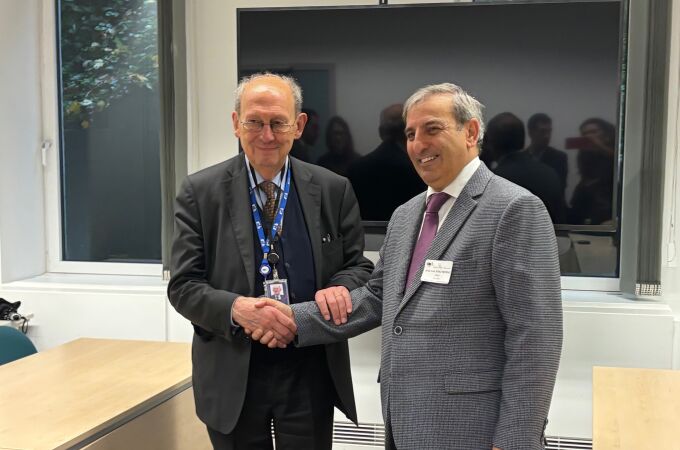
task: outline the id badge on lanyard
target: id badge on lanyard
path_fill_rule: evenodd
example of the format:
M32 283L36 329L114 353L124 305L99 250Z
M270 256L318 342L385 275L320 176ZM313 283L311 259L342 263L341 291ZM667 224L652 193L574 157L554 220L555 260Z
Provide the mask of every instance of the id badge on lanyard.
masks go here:
M255 194L256 185L254 175L250 173L251 186L250 187L251 209L264 259L260 262L259 272L264 278L263 284L265 297L271 298L289 305L289 294L288 283L286 279L279 279L276 265L279 261L280 257L272 248L276 236L281 227L284 212L290 189L290 182L291 176L288 162L285 168L285 180L283 193L280 199L274 221L271 228L271 232L269 236L265 236ZM267 277L272 273L272 279L268 280Z
M270 298L280 301L285 304L290 305L288 283L287 279L279 279L278 272L276 269L276 264L279 260L278 254L272 250L267 257L268 261L273 269L273 278L270 280L265 279L263 283L264 289L264 296Z

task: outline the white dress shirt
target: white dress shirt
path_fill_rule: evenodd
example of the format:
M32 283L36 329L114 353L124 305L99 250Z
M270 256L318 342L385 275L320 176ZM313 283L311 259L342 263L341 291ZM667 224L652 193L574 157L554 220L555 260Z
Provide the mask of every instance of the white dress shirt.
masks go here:
M284 168L275 175L271 181L281 190L283 189L282 186L284 180L282 180L282 171L289 165L289 161L287 156L284 164ZM262 210L267 200L266 193L261 189L257 188L256 191L259 202L258 207L259 205ZM253 166L253 171L255 174L256 179L254 181L257 187L258 185L265 180ZM245 157L246 170L250 173L252 167L246 154Z
M450 195L450 198L440 207L438 214L438 230L444 222L455 201L472 176L476 171L481 163L478 157L476 157L465 166L454 180L441 191ZM426 206L427 204L427 199L433 194L437 192L432 188L428 186L426 197ZM421 231L422 229L422 221L421 223Z

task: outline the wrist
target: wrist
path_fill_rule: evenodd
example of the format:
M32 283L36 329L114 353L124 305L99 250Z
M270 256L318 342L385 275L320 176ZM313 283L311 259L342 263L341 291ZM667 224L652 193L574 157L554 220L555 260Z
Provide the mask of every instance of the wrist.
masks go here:
M232 304L231 311L231 322L235 325L239 325L242 317L242 309L246 298L242 296L238 296Z

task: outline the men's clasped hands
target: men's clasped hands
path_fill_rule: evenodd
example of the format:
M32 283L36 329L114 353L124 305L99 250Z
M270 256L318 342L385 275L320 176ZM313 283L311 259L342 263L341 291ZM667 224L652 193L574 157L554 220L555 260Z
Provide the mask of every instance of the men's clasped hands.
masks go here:
M297 327L293 313L289 306L279 301L264 297L257 298L249 297L240 297L235 300L233 315L234 321L240 325L251 339L271 348L284 348L295 339ZM347 288L343 286L332 286L315 292L315 301L321 313L326 320L333 320L336 325L340 325L346 323L349 315L352 311L351 297Z

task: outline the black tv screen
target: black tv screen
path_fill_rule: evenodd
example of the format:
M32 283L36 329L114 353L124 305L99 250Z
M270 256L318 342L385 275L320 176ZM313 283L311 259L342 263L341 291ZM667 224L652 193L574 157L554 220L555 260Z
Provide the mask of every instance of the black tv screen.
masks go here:
M365 224L386 224L394 208L426 188L410 165L404 146L403 127L398 112L406 97L426 84L449 82L459 84L484 104L487 129L481 159L495 172L531 190L543 199L557 228L616 233L618 212L618 169L621 158L619 132L624 90L623 37L625 4L620 1L549 2L487 2L421 5L398 5L342 7L238 9L238 76L264 70L293 75L303 87L304 106L311 118L304 136L293 148L293 155L347 176L354 186ZM507 134L508 120L523 129L522 136Z

